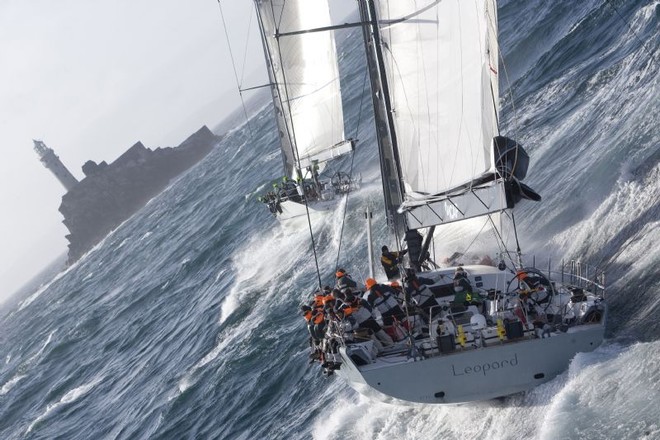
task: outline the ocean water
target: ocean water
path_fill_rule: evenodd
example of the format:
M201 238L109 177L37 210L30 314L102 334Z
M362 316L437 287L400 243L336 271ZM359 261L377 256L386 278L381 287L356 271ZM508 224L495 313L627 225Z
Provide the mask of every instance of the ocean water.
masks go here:
M524 144L533 160L526 182L544 196L541 204L523 203L515 209L524 252L558 260L581 258L606 269L610 315L605 343L594 352L578 354L563 375L528 392L505 399L456 407L403 407L374 402L355 393L337 378L323 378L318 365L307 365L306 329L297 309L317 285L315 262L307 228L283 229L254 197L281 173L276 131L269 106L254 114L249 125L236 126L204 161L178 180L74 265L16 303L7 304L0 314L0 439L519 439L619 439L660 438L660 245L659 25L660 1L512 1L500 3L500 36L509 84L502 83L504 131ZM346 80L347 134L360 139L353 169L362 174L363 186L342 208L312 224L324 284L330 282L337 262L362 280L367 272L363 210L368 204L375 210L374 231L378 243L387 241L368 95L362 94L365 81L359 37L341 34L342 72ZM434 250L439 257L464 249L486 251L486 241L476 241L469 226L446 232Z

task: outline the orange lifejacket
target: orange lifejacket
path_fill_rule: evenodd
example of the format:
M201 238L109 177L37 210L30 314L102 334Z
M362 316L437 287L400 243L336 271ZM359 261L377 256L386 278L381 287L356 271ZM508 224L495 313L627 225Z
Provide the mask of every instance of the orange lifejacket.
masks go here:
M314 296L314 306L318 308L319 307L323 307L325 295L321 294L318 294Z
M324 305L331 301L335 300L335 298L332 294L328 294L328 295L323 296L321 302L322 300L322 304Z
M345 307L341 309L343 312L345 317L346 317L352 314L355 310L355 308L353 307Z
M316 325L321 324L324 320L324 313L319 311L313 318L313 323Z

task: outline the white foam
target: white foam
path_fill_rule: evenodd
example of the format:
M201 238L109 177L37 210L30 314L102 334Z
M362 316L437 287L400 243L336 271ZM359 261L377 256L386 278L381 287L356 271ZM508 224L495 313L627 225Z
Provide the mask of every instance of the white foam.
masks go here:
M570 368L568 381L564 387L554 398L539 432L539 439L569 438L616 438L620 439L657 438L660 434L660 418L657 405L660 400L660 364L656 361L660 356L660 341L650 343L640 343L626 348L615 345L602 347L594 352L577 354Z
M236 279L230 291L225 298L221 306L220 325L239 308L245 298L256 291L272 290L281 289L282 285L276 286L271 282L277 279L278 275L291 270L294 264L300 260L301 253L298 249L306 239L306 231L295 233L276 227L268 233L258 235L254 237L247 243L242 252L236 254L232 262L236 275Z
M660 164L658 164L643 182L629 181L620 181L615 189L594 211L591 216L554 237L553 241L561 248L565 249L568 255L584 254L582 249L586 246L593 251L607 249L611 241L621 230L623 225L633 224L647 214L647 209L655 204L660 196ZM644 267L653 267L660 254L660 249L656 245L660 240L660 218L640 226L640 230L635 235L625 238L625 242L613 243L620 251L617 257L620 261L638 265L637 269Z
M312 263L302 249L308 246L308 235L306 229L296 233L277 227L270 231L255 237L245 245L242 252L235 254L232 264L236 277L234 284L222 302L219 322L221 326L246 301L252 301L250 314L231 327L223 329L214 347L181 377L177 385L177 394L184 392L196 383L197 372L223 355L236 355L232 348L240 346L239 341L248 339L255 329L254 322L262 319L266 304L272 306L275 300L286 298L286 291L291 288L299 276L310 272ZM284 273L293 273L291 277L281 280L280 276ZM225 269L216 276L216 282L220 280L224 274ZM293 267L300 267L299 271L294 272ZM333 217L328 215L326 222ZM275 284L273 280L280 280Z
M85 395L89 392L105 378L100 377L87 384L82 385L69 391L56 403L47 405L46 411L34 420L27 429L26 434L30 433L36 424L48 417L52 412L63 406L73 403Z
M30 364L42 354L45 349L49 344L51 341L54 334L56 333L57 329L52 331L51 332L42 346L39 351L32 356L27 360L26 364Z
M7 394L16 384L17 383L24 378L28 376L26 375L22 375L20 374L15 376L4 384L0 389L0 396L3 395Z

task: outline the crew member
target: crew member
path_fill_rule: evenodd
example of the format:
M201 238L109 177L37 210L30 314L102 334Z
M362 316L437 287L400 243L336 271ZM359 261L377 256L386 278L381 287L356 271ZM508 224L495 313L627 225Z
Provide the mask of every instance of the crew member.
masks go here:
M408 271L405 279L406 289L406 300L414 302L422 311L425 315L426 320L430 317L432 313L436 313L439 311L437 307L439 304L436 299L434 294L425 281L429 280L432 284L432 280L424 278L420 280L413 271Z
M366 290L363 297L371 306L379 311L383 319L384 325L388 326L393 324L395 318L401 320L405 314L401 308L396 298L396 291L389 286L377 283L375 279L369 278L365 282Z
M344 330L348 332L362 328L370 330L375 337L374 342L378 349L381 350L383 346L388 346L394 343L392 339L382 328L375 319L369 304L365 300L361 300L357 298L353 298L350 304L346 303L336 312L336 316L342 320Z
M357 287L357 284L345 270L340 268L336 273L336 286L339 290L343 290L347 288L353 288Z
M469 305L477 305L475 306L485 305L477 291L473 289L467 274L463 268L460 266L455 270L454 281L454 288L455 292L454 301L455 304L468 306Z
M387 276L388 280L392 280L400 276L400 272L398 266L399 263L401 263L403 256L408 252L405 249L399 252L390 252L387 246L382 247L381 263Z

